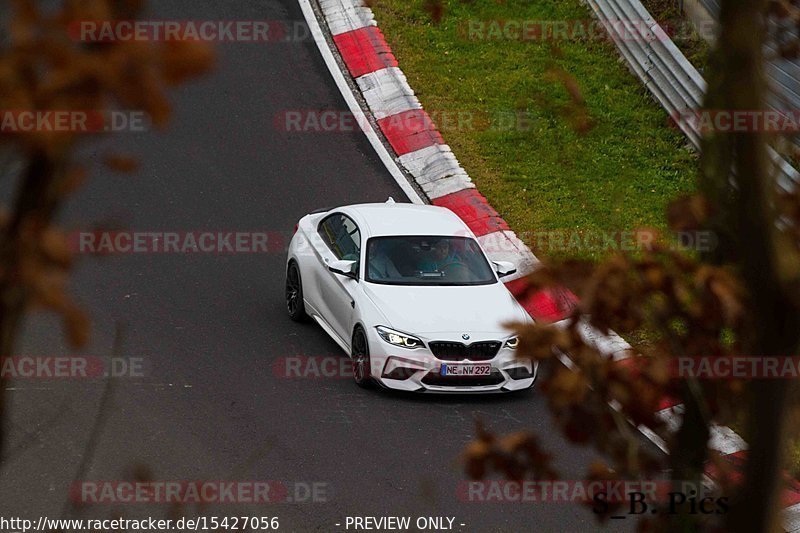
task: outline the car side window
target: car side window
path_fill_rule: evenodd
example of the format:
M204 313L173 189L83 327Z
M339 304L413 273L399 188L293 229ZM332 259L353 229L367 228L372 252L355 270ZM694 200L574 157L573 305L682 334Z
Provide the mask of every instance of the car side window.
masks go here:
M319 235L338 260L350 260L359 261L361 242L360 230L353 220L342 214L337 213L327 217L319 224L318 231Z

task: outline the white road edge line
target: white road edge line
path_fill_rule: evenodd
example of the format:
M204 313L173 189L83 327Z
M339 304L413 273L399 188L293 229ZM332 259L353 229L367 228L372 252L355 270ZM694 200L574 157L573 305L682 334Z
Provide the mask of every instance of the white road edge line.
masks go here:
M416 204L428 204L410 184L394 159L383 144L370 123L360 105L353 94L330 49L309 0L297 0L300 6L315 42L340 92L358 124L362 125L362 130L379 157L398 185L412 202Z

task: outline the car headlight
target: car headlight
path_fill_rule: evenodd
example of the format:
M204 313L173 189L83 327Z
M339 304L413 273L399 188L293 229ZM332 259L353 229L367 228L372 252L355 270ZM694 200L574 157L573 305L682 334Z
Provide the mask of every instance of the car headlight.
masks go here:
M411 349L423 346L422 340L397 331L381 326L377 326L376 329L380 337L385 341L393 345Z
M519 343L519 338L515 336L511 338L506 341L505 346L512 349L516 349Z

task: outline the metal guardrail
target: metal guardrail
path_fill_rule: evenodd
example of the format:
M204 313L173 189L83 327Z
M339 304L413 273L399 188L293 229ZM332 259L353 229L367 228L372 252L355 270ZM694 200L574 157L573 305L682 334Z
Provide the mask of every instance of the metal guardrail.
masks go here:
M585 0L600 21L605 24L611 37L630 68L663 107L675 118L688 110L696 110L700 108L706 88L706 83L702 76L672 41L639 0ZM784 190L793 190L800 182L800 173L776 152L770 148L770 154L778 170L777 182ZM696 148L700 148L701 134L695 121L677 120L678 126Z

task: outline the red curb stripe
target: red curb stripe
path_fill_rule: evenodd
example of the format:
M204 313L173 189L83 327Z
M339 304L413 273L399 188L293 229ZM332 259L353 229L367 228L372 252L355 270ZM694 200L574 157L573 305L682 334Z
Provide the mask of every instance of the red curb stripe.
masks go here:
M517 298L518 298L528 290L528 281L524 278L520 278L515 280L507 282L506 286L511 293Z
M614 360L614 365L628 369L634 377L639 377L641 372L645 365L645 360L640 357L631 357L615 361ZM681 400L671 396L664 396L659 401L656 412L660 412L678 406L682 405Z
M676 406L681 405L681 401L673 397L665 396L660 401L658 409L659 411L671 408Z
M739 467L742 467L747 457L747 450L740 450L730 454L723 455L723 458L728 461Z
M740 485L743 480L743 468L746 455L746 450L742 450L722 457L733 465L728 474L731 482L736 486ZM715 481L721 481L722 474L715 464L710 461L707 461L704 467L704 473L711 479Z
M798 488L796 480L791 479L788 473L784 475L789 479L790 487L784 490L782 494L782 504L783 508L792 506L800 503L800 488Z
M799 504L800 504L800 481L792 477L789 471L784 471L783 476L788 486L784 490L781 496L782 500L782 505L784 508Z
M635 379L640 378L642 372L645 367L646 360L637 356L623 358L611 361L615 368L621 368L626 369L631 377Z
M334 41L344 61L353 77L357 77L389 67L397 67L398 63L379 28L375 26L368 26L334 36Z
M423 109L412 109L378 120L378 125L398 156L413 152L437 144L444 144L444 140L430 117Z
M568 316L578 301L577 297L570 291L566 289L548 289L534 293L528 289L528 284L525 277L506 283L506 286L526 311L536 320L546 322L555 322L563 319Z
M630 371L636 373L640 372L642 364L642 360L638 357L627 357L625 358L614 361L615 364L620 367L628 367Z
M510 229L508 225L497 212L476 189L466 189L431 200L434 205L448 208L461 218L473 232L477 236L482 236L491 233Z
M541 292L533 294L522 302L520 302L523 306L536 320L550 322L555 322L563 319L566 315L559 307L557 300L549 294L545 292Z

